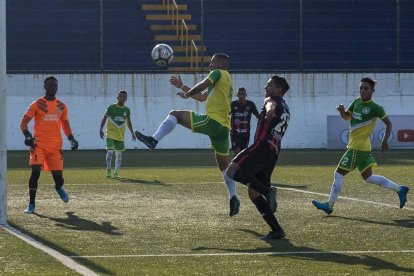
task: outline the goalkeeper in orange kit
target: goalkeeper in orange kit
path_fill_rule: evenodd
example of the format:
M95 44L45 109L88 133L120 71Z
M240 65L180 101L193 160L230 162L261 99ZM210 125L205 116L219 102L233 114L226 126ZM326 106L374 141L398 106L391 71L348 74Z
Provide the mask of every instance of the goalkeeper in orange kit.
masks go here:
M63 188L64 181L63 176L63 166L62 143L61 128L70 142L72 151L78 149L78 143L73 136L68 119L68 109L65 104L55 97L58 89L58 81L54 76L49 76L44 81L45 96L38 99L31 103L27 111L23 116L20 123L20 127L25 137L25 145L30 147L30 155L29 164L32 168L31 175L29 181L29 204L24 213L33 214L35 210L35 201L38 182L41 170L51 171L55 184L55 188L60 197L65 203L69 201L69 197ZM28 129L28 124L34 117L34 136Z

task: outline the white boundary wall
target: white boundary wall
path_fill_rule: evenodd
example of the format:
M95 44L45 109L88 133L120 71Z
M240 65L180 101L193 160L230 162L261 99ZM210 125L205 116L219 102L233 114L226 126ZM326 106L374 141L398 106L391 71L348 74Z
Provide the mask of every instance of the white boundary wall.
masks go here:
M121 89L128 91L127 105L131 109L133 127L146 134L152 134L171 109L204 111L204 104L189 100L184 100L174 95L178 90L169 84L169 74L57 74L59 88L57 96L69 106L69 117L73 131L80 144L80 149L104 149L105 143L99 136L99 126L107 105L116 102L117 91ZM282 74L287 78L291 88L285 97L291 111L291 120L282 146L286 148L325 148L327 144L327 115L338 115L335 108L340 102L347 106L359 93L359 80L364 76L370 76L378 80L374 100L384 106L389 115L414 115L414 73L378 73L374 74L352 73L326 73L304 74ZM8 146L8 150L17 150L26 149L19 126L20 119L30 103L37 98L44 95L43 82L46 75L30 74L15 74L7 76L8 94L7 104L8 112ZM188 130L179 126L159 144L157 148L209 148L209 138L199 134L193 134ZM247 89L248 97L260 108L263 102L264 86L271 74L233 74L234 89L235 93L238 87L243 86ZM186 84L191 85L203 77L200 75L181 75ZM126 133L126 148L146 148L143 144L131 141L129 133ZM63 149L69 149L69 143L65 140ZM252 117L252 125L256 126L256 119Z

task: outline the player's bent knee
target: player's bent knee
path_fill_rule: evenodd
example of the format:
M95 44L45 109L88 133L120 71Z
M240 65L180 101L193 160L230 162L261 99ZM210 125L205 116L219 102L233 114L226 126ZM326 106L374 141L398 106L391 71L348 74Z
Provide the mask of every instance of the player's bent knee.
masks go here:
M226 172L229 177L233 179L233 178L235 174L238 169L238 165L234 163L229 163L231 164L227 167Z
M178 120L179 116L179 111L175 110L171 110L173 111L170 111L169 115L176 117Z

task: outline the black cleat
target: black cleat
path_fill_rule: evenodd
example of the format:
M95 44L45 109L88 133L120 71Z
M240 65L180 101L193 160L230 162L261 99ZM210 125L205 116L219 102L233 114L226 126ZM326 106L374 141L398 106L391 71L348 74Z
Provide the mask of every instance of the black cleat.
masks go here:
M399 198L400 202L400 208L403 208L404 206L407 201L407 194L409 190L410 189L406 186L401 186L401 190L398 193Z
M239 212L240 205L240 201L238 199L236 195L234 195L230 200L230 214L229 212L230 217L232 217L238 214Z
M286 235L284 231L283 230L283 229L278 230L280 231L271 231L265 236L260 239L265 240L270 240L281 239L285 238Z
M265 195L266 200L268 201L269 207L274 214L276 211L277 206L276 199L276 188L272 186L269 190Z
M158 142L151 136L146 136L141 133L137 131L135 131L135 135L137 139L145 144L149 149L154 150Z

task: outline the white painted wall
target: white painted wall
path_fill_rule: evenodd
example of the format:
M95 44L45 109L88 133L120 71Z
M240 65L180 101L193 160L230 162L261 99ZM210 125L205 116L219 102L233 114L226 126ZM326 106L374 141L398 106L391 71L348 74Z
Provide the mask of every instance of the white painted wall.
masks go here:
M59 79L59 88L57 96L69 106L69 116L73 132L80 145L80 149L97 149L104 148L105 142L99 138L99 125L107 106L116 101L117 91L121 89L128 91L127 105L131 109L133 127L147 134L152 134L171 109L204 111L204 104L189 100L184 100L176 96L177 89L169 84L169 74L63 74L54 76ZM327 115L336 115L336 105L342 103L347 106L358 93L359 80L363 76L368 75L378 80L374 100L384 106L389 115L414 115L414 73L351 74L339 73L296 74L284 74L291 87L285 97L291 112L291 120L282 146L286 148L325 148L327 143ZM7 100L8 114L8 150L26 149L23 143L23 136L19 128L20 119L32 101L44 95L43 82L45 75L26 74L22 75L8 75L8 96ZM158 148L208 148L209 138L199 134L191 134L190 130L178 126L173 132L158 144ZM271 74L233 74L234 90L241 86L246 87L249 99L255 102L259 109L262 105L264 92L263 88ZM203 77L200 75L182 75L184 83L191 85ZM142 143L131 141L129 133L127 133L126 148L146 148ZM65 140L63 149L69 149L69 143ZM252 126L256 125L256 119L252 117Z

